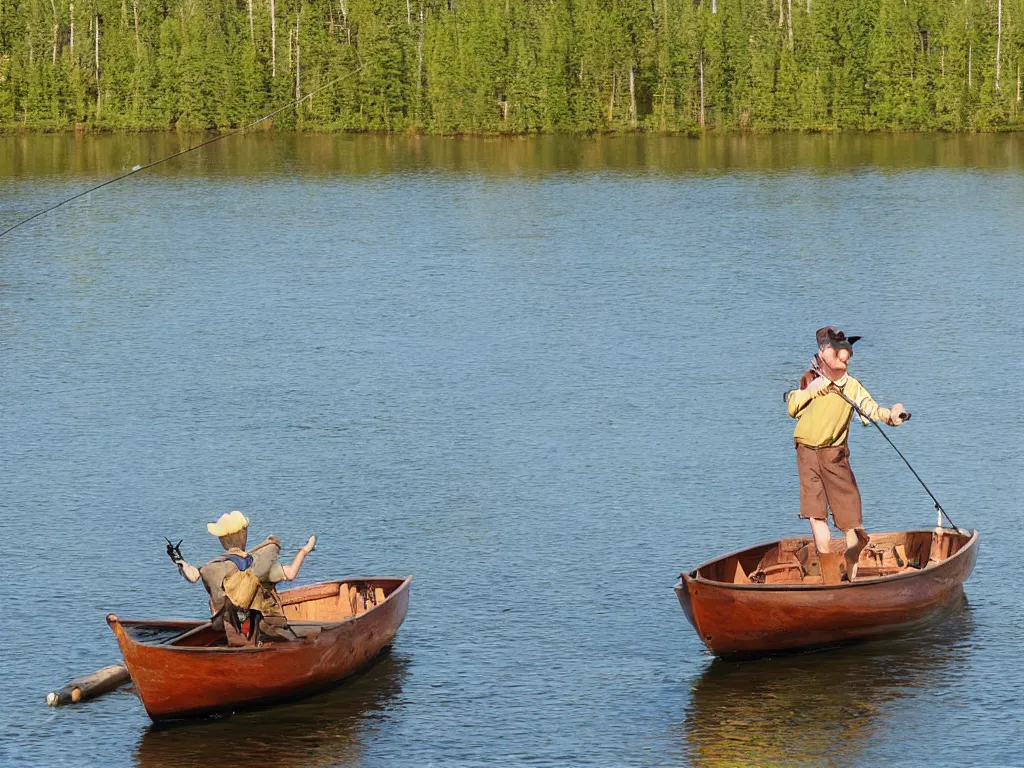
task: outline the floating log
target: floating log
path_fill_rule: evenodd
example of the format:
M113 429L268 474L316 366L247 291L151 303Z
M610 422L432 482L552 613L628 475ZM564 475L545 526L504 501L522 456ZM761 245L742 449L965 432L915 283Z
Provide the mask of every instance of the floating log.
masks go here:
M96 697L113 690L128 682L130 678L127 668L122 664L118 664L105 667L89 675L73 680L58 691L48 693L46 697L47 704L54 707L74 703Z

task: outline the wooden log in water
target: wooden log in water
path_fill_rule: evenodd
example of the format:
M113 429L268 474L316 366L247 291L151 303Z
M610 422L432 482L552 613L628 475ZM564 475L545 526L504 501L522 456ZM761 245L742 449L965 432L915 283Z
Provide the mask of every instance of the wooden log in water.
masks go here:
M48 693L45 700L49 706L61 706L93 698L115 689L128 682L130 678L126 667L122 664L105 667L91 674L71 681L58 691Z

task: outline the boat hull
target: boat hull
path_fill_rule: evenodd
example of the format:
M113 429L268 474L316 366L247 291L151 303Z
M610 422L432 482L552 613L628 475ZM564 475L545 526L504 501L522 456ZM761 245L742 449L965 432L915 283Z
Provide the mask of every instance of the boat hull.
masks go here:
M390 593L385 600L366 612L339 622L325 624L323 630L314 636L252 648L204 647L180 647L139 642L126 630L127 626L144 622L123 622L112 614L108 616L136 690L148 714L154 721L211 714L293 698L332 686L363 668L391 644L407 613L411 577L404 579L377 579L363 580L374 585L387 585ZM327 585L312 585L281 594L286 603L289 592L312 591ZM197 623L178 623L181 627L198 626Z
M961 598L964 582L972 572L977 559L978 535L975 530L952 557L923 569L877 579L825 585L730 584L700 577L701 567L681 576L675 590L684 612L700 638L713 653L723 656L760 655L840 644L903 630L926 623Z

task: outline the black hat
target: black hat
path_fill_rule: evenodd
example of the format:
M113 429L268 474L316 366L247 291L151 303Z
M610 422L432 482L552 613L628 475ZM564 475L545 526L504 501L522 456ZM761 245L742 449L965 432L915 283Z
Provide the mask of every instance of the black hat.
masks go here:
M852 345L862 337L860 336L846 336L843 331L838 331L833 327L827 326L816 330L816 340L819 348L829 345L835 349L846 349L852 353Z

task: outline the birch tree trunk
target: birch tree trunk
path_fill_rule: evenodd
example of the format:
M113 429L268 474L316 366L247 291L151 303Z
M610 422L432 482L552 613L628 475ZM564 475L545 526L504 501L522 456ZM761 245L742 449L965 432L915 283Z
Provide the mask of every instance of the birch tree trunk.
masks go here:
M417 73L417 119L422 119L422 114L423 90L422 86L423 74L423 63L424 37L425 29L423 0L420 0L419 11L419 34L417 54L418 58Z
M614 113L614 107L616 88L616 77L614 71L612 74L612 82L611 93L608 108L608 120L609 124L612 122Z
M271 48L272 70L272 77L276 77L276 15L275 0L270 0L269 5L270 10L271 32Z
M299 22L301 11L296 14L295 39L295 98L297 101L301 99L300 74L301 70L301 53L299 35ZM299 105L296 106L298 110Z
M1001 90L1000 86L1001 72L1001 47L1002 25L1002 0L998 0L997 5L997 37L996 60L995 85L995 90L996 94L1000 94Z
M968 81L967 79L968 89L972 88L972 45L973 44L969 43L968 70Z
M136 47L138 47L140 43L139 22L138 0L133 0L133 7L134 27Z
M717 0L712 0L711 10L712 14L717 14Z
M248 0L248 16L250 28L251 41L253 45L255 45L254 32L253 5L252 0Z
M75 40L74 25L74 5L72 1L69 4L70 30L69 40L70 52L70 56L73 66L75 61L74 44Z
M792 0L787 0L787 15L788 37L790 48L792 49L794 44L793 35L792 3Z
M55 66L57 54L57 47L59 31L59 24L55 0L50 0L53 14L52 45L52 65Z
M699 123L701 127L705 127L705 95L704 84L703 61L703 48L701 48L699 55L699 71L700 93L700 104Z
M98 119L101 112L101 96L100 79L99 56L99 17L97 12L94 17L94 61L97 86L96 101L96 115Z
M630 116L631 126L635 128L637 124L637 114L635 92L635 76L633 64L631 62L629 72L630 106Z

